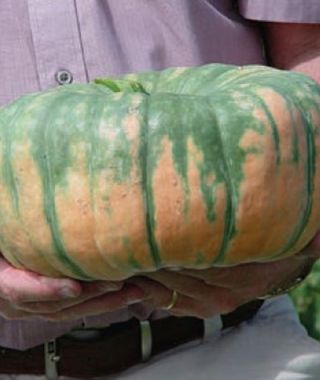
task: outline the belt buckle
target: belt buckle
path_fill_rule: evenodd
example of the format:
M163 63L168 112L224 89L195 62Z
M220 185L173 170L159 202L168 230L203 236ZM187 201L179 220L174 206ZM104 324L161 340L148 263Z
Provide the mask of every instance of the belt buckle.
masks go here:
M50 341L49 341L44 344L45 368L45 376L47 380L56 380L59 378L58 369L58 363L60 359L60 357L58 354L57 344L57 340L55 339Z
M58 364L61 359L61 353L58 349L58 339L54 339L49 341L44 344L45 376L46 380L59 380L59 371ZM143 362L147 361L151 357L152 349L152 335L150 322L147 320L143 321L139 321L141 346L140 345L141 352L141 356ZM64 337L75 340L80 341L87 342L98 339L103 335L105 328L78 328L80 329L75 329L64 335Z
M140 330L141 348L140 346L141 351L142 361L147 361L151 357L152 347L152 339L151 326L148 320L139 321ZM95 340L102 336L104 328L77 328L79 329L74 329L70 332L64 335L67 337L75 340L82 341L90 341Z
M54 339L49 341L44 344L45 374L46 380L59 380L58 365L59 360L60 362L61 356L58 352L58 340ZM70 338L81 341L87 341L94 340L100 337L102 332L98 329L83 328L79 329L75 329L64 335Z

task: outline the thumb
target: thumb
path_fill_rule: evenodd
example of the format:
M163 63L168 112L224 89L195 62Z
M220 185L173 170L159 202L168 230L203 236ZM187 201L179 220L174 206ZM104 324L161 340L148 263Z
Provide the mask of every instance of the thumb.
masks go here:
M82 290L79 282L71 279L63 278L59 279L46 277L27 270L16 269L4 259L0 257L0 297L8 300L12 302L35 302L54 301L79 296Z

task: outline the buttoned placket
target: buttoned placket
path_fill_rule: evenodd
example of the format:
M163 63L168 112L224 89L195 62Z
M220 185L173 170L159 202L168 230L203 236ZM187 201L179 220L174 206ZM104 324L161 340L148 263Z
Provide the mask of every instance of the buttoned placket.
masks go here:
M82 45L76 2L73 0L57 0L53 1L41 0L28 0L28 5L30 21L38 74L39 85L42 90L52 87L73 82L79 82L83 83L88 81L88 77L85 62Z

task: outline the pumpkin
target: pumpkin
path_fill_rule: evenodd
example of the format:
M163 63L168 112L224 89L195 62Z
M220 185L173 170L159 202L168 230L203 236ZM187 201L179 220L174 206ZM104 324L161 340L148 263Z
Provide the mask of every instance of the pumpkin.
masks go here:
M87 84L73 84L25 95L0 110L0 248L5 258L18 268L25 268L52 277L66 276L83 280L117 280L161 268L204 268L277 260L295 254L307 244L319 228L320 216L320 89L316 83L302 74L253 65L240 67L220 64L211 64L200 67L172 68L161 71L127 75L117 78L102 78Z

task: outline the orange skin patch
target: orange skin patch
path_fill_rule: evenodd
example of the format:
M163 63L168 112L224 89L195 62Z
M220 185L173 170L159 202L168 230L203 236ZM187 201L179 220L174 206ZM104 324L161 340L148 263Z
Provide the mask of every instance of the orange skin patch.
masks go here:
M72 154L72 166L67 177L67 185L62 187L56 186L55 193L55 204L61 239L65 250L69 258L79 266L85 269L85 273L94 278L102 278L108 270L105 262L101 256L95 241L95 231L94 214L92 209L90 189L90 181L87 170L85 145L81 143L73 147Z
M14 211L11 207L12 201L6 189L1 189L2 198L1 205L3 212L7 214L6 222L2 227L2 233L6 241L10 242L12 251L23 252L23 255L19 255L19 260L22 262L30 269L37 272L44 273L49 276L59 276L60 270L63 270L63 265L58 263L51 254L53 249L51 243L51 234L45 219L43 212L43 201L42 186L36 165L30 155L31 150L29 144L19 145L19 150L13 155L12 164L16 177L19 202L19 217L17 217ZM11 262L10 255L3 251L4 256Z
M141 175L139 165L140 131L140 120L135 112L131 112L123 121L123 128L130 143L130 155L132 159L132 169L128 179L120 183L116 183L113 178L113 172L108 170L102 171L97 179L97 183L94 192L94 203L95 237L97 246L106 263L110 266L110 271L104 268L105 279L116 279L128 277L134 270L129 262L129 257L133 257L140 265L143 271L151 270L153 266L153 262L151 258L148 243L144 202ZM114 267L116 272L111 273Z
M201 191L199 173L196 163L201 154L189 139L188 144L189 157L188 174L189 193L185 193L181 179L174 166L171 142L166 138L163 142L163 149L158 166L154 174L153 181L156 227L155 234L164 266L191 267L195 269L199 252L203 254L205 261L199 264L198 268L208 267L218 253L222 241L224 228L225 190L223 185L218 186L215 195L217 200L216 209L216 219L213 224L207 219L206 208ZM185 211L186 202L188 204L187 211Z
M94 221L90 203L89 183L85 170L85 166L79 159L78 171L73 170L68 176L68 186L67 191L63 188L56 188L55 197L56 210L58 217L61 239L69 258L83 268L88 275L94 277L102 276L104 272L103 261L99 255L94 240Z
M153 264L150 257L149 248L147 244L147 234L145 226L145 220L143 200L140 181L133 181L130 183L111 185L102 180L97 187L95 206L95 232L97 245L104 259L111 267L116 269L116 279L120 277L124 278L131 274L133 270L129 262L129 256L133 255L135 259L139 262L143 270L151 270ZM112 279L112 274L105 270L105 278ZM107 204L103 199L104 194L109 194ZM108 204L112 206L112 210L108 211Z

